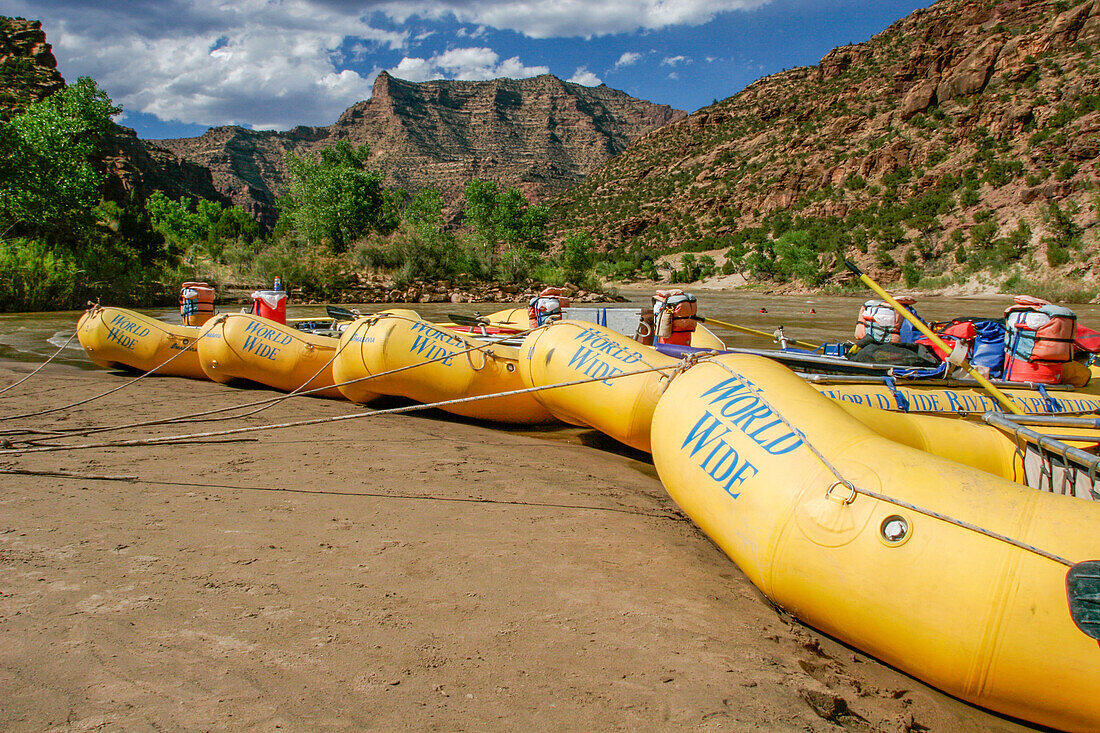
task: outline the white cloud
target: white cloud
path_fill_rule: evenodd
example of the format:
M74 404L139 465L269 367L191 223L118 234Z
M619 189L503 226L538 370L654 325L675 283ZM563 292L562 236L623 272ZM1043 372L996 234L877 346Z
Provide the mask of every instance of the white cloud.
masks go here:
M666 65L674 67L679 65L691 63L691 59L681 55L669 57L664 58L661 62L662 65Z
M404 57L397 66L389 70L393 76L410 81L419 82L444 78L443 74L427 59Z
M499 55L488 47L470 47L450 50L427 59L405 57L395 68L388 70L396 77L412 81L425 81L431 79L484 80L503 77L514 78L524 78L549 73L549 68L545 66L525 66L517 56L500 61Z
M577 68L572 77L567 80L570 82L586 86L597 86L603 83L601 79L595 74L583 66Z
M698 25L708 22L720 13L753 8L766 4L771 0L603 0L599 3L588 0L556 0L552 2L532 2L528 0L384 0L375 7L398 22L417 16L428 19L454 18L459 21L514 31L536 38L581 36L586 37L643 30L654 30L679 25ZM354 4L356 0L329 0L338 4Z
M486 79L504 76L519 78L550 72L548 66L526 66L518 55L502 60L495 51L482 47L452 49L434 56L409 50L432 33L450 32L472 46L491 29L514 31L532 37L585 37L706 23L722 12L758 7L772 0L560 0L538 3L522 0L123 0L4 0L4 13L42 19L65 78L90 75L130 113L148 113L164 120L215 125L236 123L268 128L331 123L348 105L368 97L373 77L371 58L377 49L402 50L405 57L392 69L395 75L411 79ZM641 53L624 52L614 68L639 62ZM394 24L380 29L369 24L379 13ZM599 82L594 73L582 78L579 69L574 79ZM419 22L401 25L412 17Z
M260 129L285 128L295 124L329 124L352 103L370 97L372 76L336 67L336 59L365 55L372 47L401 48L408 41L406 32L375 29L361 20L357 12L346 12L304 0L273 2L266 0L199 0L132 3L148 7L137 8L68 0L41 5L20 0L14 4L26 17L41 17L63 74L67 77L90 75L129 112L144 112L164 120L209 124L249 124Z
M633 65L642 59L642 54L635 52L624 52L614 64L615 68L620 68Z

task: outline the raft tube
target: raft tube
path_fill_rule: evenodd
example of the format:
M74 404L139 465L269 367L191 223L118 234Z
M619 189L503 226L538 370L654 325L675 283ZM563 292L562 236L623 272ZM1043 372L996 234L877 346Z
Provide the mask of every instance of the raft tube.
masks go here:
M1024 487L988 472L896 442L870 428L781 364L757 356L727 355L700 362L675 378L659 401L652 423L653 459L664 486L694 522L726 552L765 595L803 621L950 694L1001 713L1069 731L1100 731L1100 645L1075 625L1067 601L1067 564L1036 552L1034 547L1072 564L1100 558L1100 505Z
M557 418L570 424L594 428L627 445L648 452L650 448L650 426L652 415L668 374L674 370L679 361L607 328L583 321L559 321L532 332L524 341L520 372L524 384L533 387L593 379L587 383L535 392L534 396ZM616 375L663 367L665 372L655 371L612 379Z
M488 342L424 321L413 311L400 309L358 319L345 330L340 342L340 352L333 365L333 372L343 396L354 402L363 402L378 393L429 403L507 392L524 388L518 372L519 351L517 347ZM530 393L445 405L439 408L458 415L503 423L534 424L553 422L554 418ZM378 376L398 369L403 371ZM468 351L476 347L485 347L477 351Z
M336 338L312 334L247 312L217 316L206 325L209 329L199 343L198 350L200 365L206 376L216 382L227 383L237 379L249 380L284 392L309 391L311 396L342 399L342 395L334 385L332 361L339 343Z
M124 367L144 372L155 370L154 374L202 379L207 378L200 365L196 342L204 328L168 323L127 309L108 307L101 307L97 305L86 311L79 320L77 326L78 339L91 360L98 365L110 368Z

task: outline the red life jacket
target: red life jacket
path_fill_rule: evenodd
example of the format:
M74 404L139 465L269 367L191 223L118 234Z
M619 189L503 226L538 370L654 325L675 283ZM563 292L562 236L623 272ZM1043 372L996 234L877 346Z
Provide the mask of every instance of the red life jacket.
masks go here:
M563 319L562 308L569 307L570 299L562 294L561 288L551 286L546 288L530 301L528 311L530 328L535 328L550 322Z
M967 345L968 350L972 348L977 332L972 321L964 320L952 323L941 330L936 331L937 335L949 346L953 346L960 341ZM916 339L915 343L927 346L942 360L946 360L948 354L943 352L930 338Z
M653 297L653 305L656 339L656 343L661 343L690 346L692 335L698 323L693 317L697 315L697 302L695 296L677 289L658 290Z
M1076 325L1076 316L1071 310L1051 304L1047 301L1029 296L1015 296L1015 304L1005 311L1007 333L1006 338L1005 379L1011 381L1046 383L1054 384L1062 381L1063 364L1073 360Z
M1095 354L1100 352L1100 332L1077 324L1074 346L1077 351L1085 352Z

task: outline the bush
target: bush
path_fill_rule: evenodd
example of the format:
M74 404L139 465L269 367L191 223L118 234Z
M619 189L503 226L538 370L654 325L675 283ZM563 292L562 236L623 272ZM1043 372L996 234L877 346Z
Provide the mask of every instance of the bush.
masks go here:
M0 242L0 311L38 311L58 308L71 309L79 307L76 302L82 289L83 276L72 255L56 253L39 240L16 239Z

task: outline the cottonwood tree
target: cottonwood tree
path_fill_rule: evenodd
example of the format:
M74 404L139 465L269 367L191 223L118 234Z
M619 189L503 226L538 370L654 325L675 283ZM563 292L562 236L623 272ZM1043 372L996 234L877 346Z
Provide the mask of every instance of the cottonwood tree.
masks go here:
M372 231L388 234L396 228L398 221L392 196L384 185L384 176L380 171L368 170L366 166L370 151L367 145L356 148L342 140L320 151L319 160L288 153L286 159L289 174L288 193L280 203L284 215L288 217L291 226L313 245L328 245L336 255L346 252L351 243Z
M522 279L538 260L540 252L546 250L546 235L549 213L547 206L531 205L516 186L502 191L496 182L474 179L466 185L464 215L481 247L490 274L495 273L499 266L505 276L513 280Z
M97 150L101 135L111 128L111 116L121 111L91 78L82 77L75 83L32 105L0 128L0 236L19 235L41 238L51 246L74 244L80 234L94 225L93 210L100 198L99 187L105 176L95 168L91 159Z

